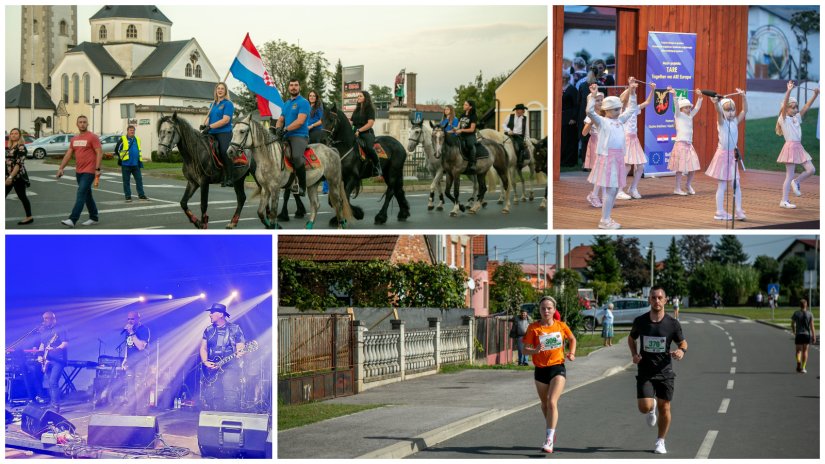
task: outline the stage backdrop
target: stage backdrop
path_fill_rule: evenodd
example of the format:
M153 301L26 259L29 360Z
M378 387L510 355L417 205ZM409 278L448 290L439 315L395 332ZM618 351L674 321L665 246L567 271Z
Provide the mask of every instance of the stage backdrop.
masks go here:
M654 99L645 111L644 128L644 147L648 160L645 170L645 177L667 174L672 174L667 167L667 162L675 140L674 111L678 111L673 96L668 93L667 87L670 86L677 90L678 94L694 101L695 97L689 89L693 89L696 45L696 35L688 33L649 32L646 77L643 81L657 84ZM637 92L640 100L646 97L651 88L640 84L640 89L645 88L644 92Z
M695 33L697 37L696 60L693 86L729 94L737 87L746 89L746 67L748 40L748 6L689 6L657 5L653 6L622 6L617 8L616 59L616 80L619 85L626 85L628 76L642 76L645 72L647 60L647 40L649 31L665 31ZM553 40L552 45L553 62L551 70L553 74L553 179L558 181L560 170L560 138L561 90L561 65L563 52L564 14L562 4L552 7ZM712 159L718 140L715 115L709 105L694 118L694 146L698 152L702 169L706 169ZM744 136L739 136L739 147L747 162L748 153L744 153ZM644 131L639 131L640 139L644 137Z

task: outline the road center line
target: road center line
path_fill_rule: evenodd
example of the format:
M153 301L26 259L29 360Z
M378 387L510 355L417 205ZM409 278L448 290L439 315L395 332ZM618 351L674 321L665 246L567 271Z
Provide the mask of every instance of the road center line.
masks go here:
M717 413L723 414L727 412L730 403L730 399L728 398L723 398Z
M708 459L711 450L719 431L709 430L704 439L694 459Z
M735 345L733 341L732 340L730 344L732 348L733 347L735 346Z
M728 380L727 385L727 387L725 387L729 390L732 390L734 386L734 380Z
M730 370L730 374L734 374L736 373L736 369L735 367L731 367Z
M734 347L732 350L733 355L734 354L738 353L737 352L737 351Z
M737 361L737 356L733 356L731 361L732 363L736 363Z

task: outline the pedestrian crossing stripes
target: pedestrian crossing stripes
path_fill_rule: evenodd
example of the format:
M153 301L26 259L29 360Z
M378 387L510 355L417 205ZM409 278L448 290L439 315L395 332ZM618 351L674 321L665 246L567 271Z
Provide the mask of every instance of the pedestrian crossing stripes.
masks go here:
M680 320L680 324L684 325L687 324L702 324L706 323L713 324L751 324L756 322L750 319L734 319L714 320L710 320L706 321L701 319L696 319L694 320Z

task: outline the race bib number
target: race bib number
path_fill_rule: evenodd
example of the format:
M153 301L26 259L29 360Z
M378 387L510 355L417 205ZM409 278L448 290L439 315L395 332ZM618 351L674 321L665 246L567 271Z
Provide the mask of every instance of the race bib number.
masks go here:
M561 332L552 332L554 333L542 334L539 338L540 343L542 351L556 349L563 347L563 341Z
M667 348L666 343L666 337L661 337L643 336L643 350L650 353L665 353Z

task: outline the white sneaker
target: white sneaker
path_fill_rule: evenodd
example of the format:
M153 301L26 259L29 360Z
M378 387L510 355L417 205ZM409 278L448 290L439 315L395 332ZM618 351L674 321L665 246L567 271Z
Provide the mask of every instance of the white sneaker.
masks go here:
M657 421L657 402L655 398L654 397L654 401L652 410L648 413L647 414L646 420L649 427L653 427L656 425Z
M98 221L90 219L88 219L81 224L84 226L88 226L97 225L98 223Z
M744 211L741 210L735 213L735 219L741 221L745 221L747 218Z
M717 212L714 216L715 221L716 220L730 220L732 219L731 215L725 212L721 213Z
M779 205L782 208L791 209L795 209L796 207L796 205L789 203L791 202L786 201L782 201Z
M800 372L804 374L808 373L806 372L808 371L804 368L802 368Z
M75 223L70 219L66 219L66 220L61 221L61 224L70 228L74 228L75 227Z
M616 199L624 200L628 200L632 197L622 190L619 190L619 191L616 196Z
M696 193L692 186L688 186L687 189L687 193L690 195L695 195Z
M594 195L592 192L587 195L586 199L591 205L592 206L596 208L601 208L602 204L597 195Z
M667 454L667 453L664 440L661 440L656 442L655 447L653 452L656 454Z
M688 195L688 193L681 190L681 189L677 189L673 191L673 194L677 195L684 196Z
M633 199L641 199L642 197L638 191L639 190L632 190L630 193L630 194Z
M793 191L796 196L801 196L802 194L800 189L800 185L798 181L799 180L793 179L791 182L791 187Z
M548 437L542 447L542 451L546 453L553 453L553 449L554 441L550 438Z
M611 219L610 219L606 221L600 220L598 227L600 229L608 229L613 230L621 228L620 224Z

